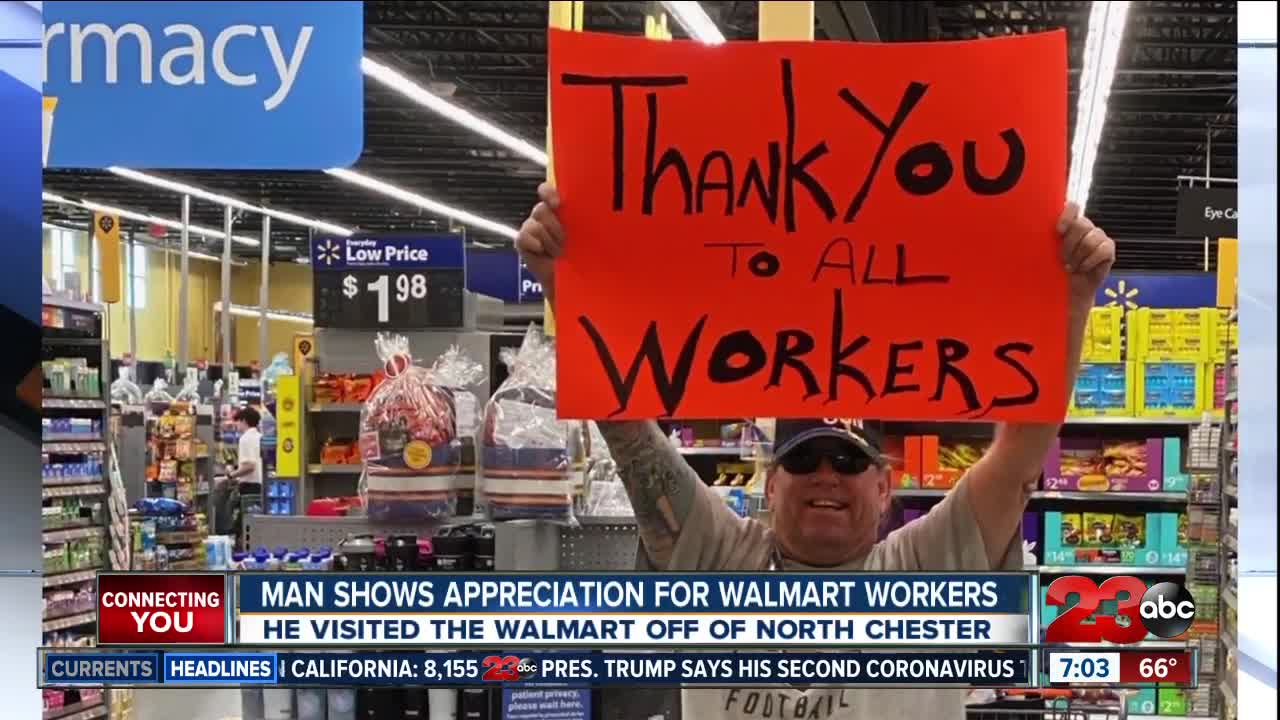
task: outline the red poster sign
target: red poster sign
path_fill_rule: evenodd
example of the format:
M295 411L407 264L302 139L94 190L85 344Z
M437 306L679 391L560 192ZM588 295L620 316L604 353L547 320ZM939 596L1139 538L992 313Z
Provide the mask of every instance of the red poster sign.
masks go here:
M1065 414L1067 284L1054 225L1065 203L1068 156L1066 35L1061 32L978 41L899 44L752 42L715 46L552 30L550 52L554 161L567 242L557 273L558 398L564 417L840 417L1054 421Z

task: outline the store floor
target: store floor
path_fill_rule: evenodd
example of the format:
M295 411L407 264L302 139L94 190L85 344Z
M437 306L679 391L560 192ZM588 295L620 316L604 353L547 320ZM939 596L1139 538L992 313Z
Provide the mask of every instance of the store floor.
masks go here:
M240 691L235 689L203 689L195 688L178 690L140 689L135 691L133 720L173 720L180 717L186 720L241 720Z

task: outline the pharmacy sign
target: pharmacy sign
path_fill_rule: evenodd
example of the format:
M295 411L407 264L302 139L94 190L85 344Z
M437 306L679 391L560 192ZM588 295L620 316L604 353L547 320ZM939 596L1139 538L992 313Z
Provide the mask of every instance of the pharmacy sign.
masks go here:
M220 3L206 2L54 2L43 3L43 22L46 167L102 168L317 169L350 166L360 155L363 143L363 81L360 65L363 49L363 4L359 2L292 3L288 2Z

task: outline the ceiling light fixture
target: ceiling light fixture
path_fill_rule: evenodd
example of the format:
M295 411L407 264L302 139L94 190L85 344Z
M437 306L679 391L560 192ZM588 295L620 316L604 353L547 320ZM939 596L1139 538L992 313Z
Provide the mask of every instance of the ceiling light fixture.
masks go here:
M73 200L53 193L42 192L43 201L87 209L91 211L113 215L141 222L159 225L174 230L181 231L182 223L175 220L86 200ZM191 233L222 240L225 236L221 230L191 224L187 227ZM233 235L234 241L247 246L259 246L261 241L249 237Z
M324 171L344 181L393 198L428 211L451 218L465 224L513 239L518 235L517 229L431 199L352 170L335 168Z
M697 1L664 0L661 5L673 16L689 36L705 44L716 45L725 43L726 39L706 12Z
M310 314L272 310L268 310L266 315L269 320L275 320L305 324L313 324L313 318ZM231 314L244 317L259 318L262 312L259 307L237 305L233 303L231 307ZM220 312L222 307L221 301L216 301L213 305L214 312Z
M1068 200L1078 203L1083 210L1088 204L1098 147L1106 119L1108 103L1131 2L1094 2L1091 7L1081 75L1074 135L1071 148L1071 163L1068 185Z
M127 168L113 166L107 168L110 172L124 178L163 189L182 195L188 195L221 205L264 215L286 222L315 229L325 233L350 237L353 231L343 226L281 210L260 206L184 183L159 177Z
M410 79L389 67L365 56L360 63L364 74L395 90L408 98L456 123L473 131L544 167L548 165L548 157L543 150L478 116L447 101L436 94L416 84Z

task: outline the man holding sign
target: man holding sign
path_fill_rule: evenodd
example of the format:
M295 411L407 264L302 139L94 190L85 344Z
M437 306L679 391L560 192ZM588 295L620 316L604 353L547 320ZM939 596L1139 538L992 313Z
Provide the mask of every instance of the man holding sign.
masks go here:
M545 184L515 243L557 313L561 416L597 418L628 491L649 566L665 571L974 571L1022 569L1020 520L1050 444L1058 433L1078 367L1088 312L1115 259L1115 244L1066 197L1066 50L1064 33L986 41L921 45L825 43L731 43L717 47L551 31L550 48L557 190ZM859 424L829 415L918 419L984 418L1001 422L989 450L928 515L877 541L891 495L887 457ZM779 417L766 490L772 524L739 517L688 466L652 417ZM901 693L816 688L685 691L684 715L691 718L963 718L963 690L923 690ZM1000 83L982 79L999 66Z

